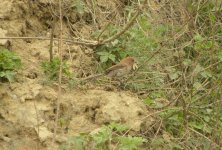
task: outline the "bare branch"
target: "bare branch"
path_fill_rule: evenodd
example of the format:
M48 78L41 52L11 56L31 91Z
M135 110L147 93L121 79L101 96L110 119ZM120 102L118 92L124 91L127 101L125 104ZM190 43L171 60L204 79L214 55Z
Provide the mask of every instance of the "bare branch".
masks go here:
M94 46L98 45L98 42L97 41L93 41L82 39L73 38L73 41L72 39L62 38L62 41L69 43L79 44L81 45ZM30 39L45 40L49 40L52 38L44 37L0 37L0 39ZM57 41L60 39L58 38L54 38L52 39Z
M55 124L54 130L53 141L52 141L54 145L55 141L57 132L58 121L60 108L61 96L62 94L61 89L62 73L63 60L62 59L62 43L63 45L62 41L63 43L62 36L62 30L63 32L62 27L63 29L62 22L62 10L61 6L62 8L61 0L59 0L59 12L60 16L59 14L60 28L60 32L59 39L58 48L60 60L61 64L60 62L59 77L58 91L58 95L56 107L56 111Z
M147 3L147 0L145 0L142 7L139 7L136 13L133 17L126 25L121 31L109 38L104 40L99 43L97 43L101 45L109 42L110 42L114 40L126 32L133 24L136 19L140 14Z

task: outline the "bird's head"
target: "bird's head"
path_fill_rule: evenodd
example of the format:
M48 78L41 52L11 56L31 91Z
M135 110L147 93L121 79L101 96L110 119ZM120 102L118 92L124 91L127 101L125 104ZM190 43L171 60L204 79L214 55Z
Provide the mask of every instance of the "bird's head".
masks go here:
M127 57L123 59L120 63L124 63L132 67L133 70L136 70L138 68L136 59L133 57Z

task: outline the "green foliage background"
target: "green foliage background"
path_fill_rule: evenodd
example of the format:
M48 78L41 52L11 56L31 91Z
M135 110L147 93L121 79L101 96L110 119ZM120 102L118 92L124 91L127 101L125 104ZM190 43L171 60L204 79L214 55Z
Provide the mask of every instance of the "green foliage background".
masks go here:
M139 93L145 93L144 101L149 107L156 108L164 107L156 100L159 98L165 99L172 104L165 108L166 110L160 113L159 116L163 123L160 127L162 131L166 132L170 138L166 140L163 135L159 134L158 136L153 137L149 135L152 140L151 148L162 148L167 145L165 148L188 149L198 148L209 149L211 148L216 149L222 146L221 138L222 126L222 90L221 86L222 80L222 22L221 18L222 12L222 2L198 0L194 1L187 0L180 3L176 0L167 2L162 2L162 10L158 13L162 13L164 21L155 23L152 19L152 15L148 10L143 12L137 19L135 24L122 36L112 42L97 48L97 55L104 69L113 62L117 62L128 55L136 57L141 66L137 72L126 84L128 89L132 90ZM121 27L114 25L110 25L108 29L101 37L106 38L111 36L121 30ZM126 16L132 16L130 13L136 12L131 6ZM99 30L92 35L95 37L101 32Z

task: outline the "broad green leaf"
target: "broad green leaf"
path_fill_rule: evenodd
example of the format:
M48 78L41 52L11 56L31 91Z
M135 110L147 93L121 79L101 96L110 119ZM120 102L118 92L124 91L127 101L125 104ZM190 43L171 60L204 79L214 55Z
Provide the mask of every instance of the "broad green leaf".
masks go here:
M11 71L6 71L5 74L5 78L7 78L9 82L12 82L14 78L14 73Z
M103 63L108 61L109 57L108 55L103 55L101 56L100 57L100 61Z
M109 55L109 53L107 52L101 51L103 52L98 52L95 54L102 55Z
M189 122L189 125L194 128L197 129L198 129L202 130L204 125L199 122Z
M214 77L213 76L211 72L207 71L203 71L200 73L202 77L207 78L209 77L210 78Z
M155 103L154 100L149 97L148 96L145 100L144 98L144 103L147 105L151 105Z
M210 120L210 117L208 116L204 116L204 120L207 122L211 121Z
M108 54L110 55L108 56L110 60L112 60L114 63L115 61L116 56L112 54Z
M112 46L116 46L119 42L119 40L115 39L112 43L111 41L112 45Z
M210 114L214 111L211 109L206 109L207 113Z

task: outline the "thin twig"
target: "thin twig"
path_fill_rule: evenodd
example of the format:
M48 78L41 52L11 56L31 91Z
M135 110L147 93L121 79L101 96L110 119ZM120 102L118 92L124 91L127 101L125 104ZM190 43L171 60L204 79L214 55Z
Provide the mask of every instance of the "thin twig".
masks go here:
M156 50L147 60L143 62L144 63L140 65L137 69L137 70L134 71L132 75L128 78L127 78L125 82L129 81L133 76L135 76L136 73L148 62L157 54L161 51L161 48L160 48Z
M75 38L77 39L73 38L73 39L62 38L62 40L68 43L79 44L81 45L94 46L98 45L98 42L96 41L92 41L83 39ZM52 38L44 37L0 37L0 39L10 39L8 40L13 39L30 39L45 40L49 40ZM59 41L59 38L53 38L53 40Z
M109 26L111 23L111 21L109 21L105 26L98 36L97 39L97 41L100 41L100 38L105 31ZM114 14L111 20L118 14L116 12L115 15Z
M161 118L159 126L153 138L154 140L160 131L160 129L163 123L163 120Z
M39 126L39 117L36 105L35 100L34 102L34 106L36 114L37 126L37 132L38 138L39 140L39 135L40 131ZM37 150L39 150L39 141L37 141Z
M58 48L60 60L61 64L60 63L59 76L59 80L58 91L58 95L56 107L56 111L55 124L54 130L53 141L53 145L55 142L57 131L58 121L60 108L61 96L62 94L61 89L62 73L63 60L62 59L62 33L63 26L62 25L62 10L61 6L62 8L61 0L59 0L59 9L60 17L59 15L60 25L60 32L59 39Z
M53 15L52 28L51 30L50 41L49 53L50 57L50 62L52 62L53 56L53 39L55 28L56 20L56 16Z
M122 30L111 37L100 42L99 44L104 44L110 42L114 40L123 34L132 26L134 22L140 14L147 3L147 0L145 0L142 7L139 7L136 13L133 17L126 25Z
M189 127L188 128L189 130L201 136L211 142L217 147L219 148L221 147L212 140L207 137L201 133L197 131L196 130Z

